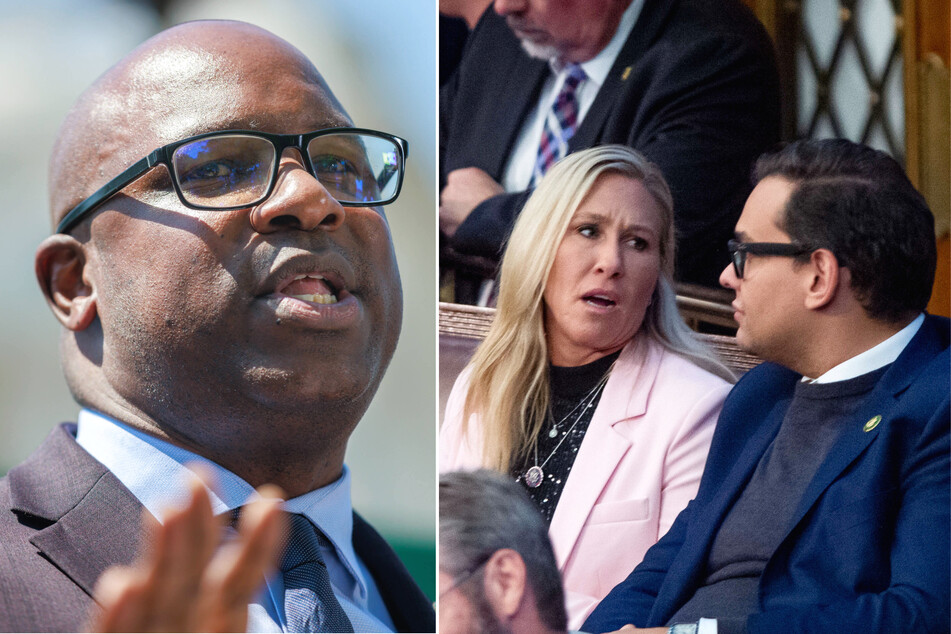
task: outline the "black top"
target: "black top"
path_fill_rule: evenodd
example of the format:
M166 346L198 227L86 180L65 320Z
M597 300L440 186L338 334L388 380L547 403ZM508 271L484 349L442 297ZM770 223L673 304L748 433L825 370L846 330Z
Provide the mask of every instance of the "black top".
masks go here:
M555 509L603 390L602 380L620 354L620 350L585 365L574 367L549 366L549 381L551 392L550 416L537 441L537 463L535 449L530 449L528 454L515 461L511 473L526 490L538 507L547 524L550 524ZM536 464L542 468L544 475L542 483L536 489L527 485L523 474Z

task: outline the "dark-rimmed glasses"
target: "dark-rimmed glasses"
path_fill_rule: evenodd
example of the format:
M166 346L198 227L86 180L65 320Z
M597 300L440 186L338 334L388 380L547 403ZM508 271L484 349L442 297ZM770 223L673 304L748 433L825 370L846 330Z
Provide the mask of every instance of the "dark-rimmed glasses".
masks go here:
M473 577L491 558L494 552L486 555L477 563L454 578L450 586L443 591L439 593L437 599L441 601L443 597L463 584Z
M748 242L743 242L735 240L729 240L727 246L737 278L743 279L747 254L760 255L794 257L810 253L815 249L792 243Z
M396 199L401 189L408 144L406 140L387 133L361 128L327 128L303 134L276 134L244 130L227 130L196 135L158 148L131 166L68 212L57 227L56 233L66 233L98 206L156 165L163 164L170 170L175 190L183 205L189 208L222 211L246 208L259 204L269 197L277 183L278 167L283 151L290 147L300 150L305 167L341 205L359 207L385 205Z

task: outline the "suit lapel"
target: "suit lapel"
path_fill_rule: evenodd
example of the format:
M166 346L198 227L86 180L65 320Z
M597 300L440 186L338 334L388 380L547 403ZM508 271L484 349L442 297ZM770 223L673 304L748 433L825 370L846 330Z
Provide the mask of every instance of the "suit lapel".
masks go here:
M610 481L618 465L631 447L631 440L613 428L619 423L644 414L648 397L660 364L661 351L638 338L623 350L617 361L587 430L553 516L549 531L559 567L563 569L576 545L581 531L596 502Z
M842 435L832 448L827 459L823 463L808 486L797 508L791 527L795 527L804 517L823 493L839 476L877 437L880 431L890 424L890 413L897 403L897 396L907 388L924 369L939 348L930 321L926 321L906 349L884 374L868 399L845 423ZM875 427L866 431L866 423L872 423L873 417L880 417Z
M631 68L661 33L663 25L668 15L673 11L676 1L668 2L658 2L647 0L630 34L618 54L595 99L580 126L568 144L569 153L598 144L607 121L617 102L617 96L623 89L631 73Z
M9 478L14 511L32 516L51 523L29 539L39 552L91 596L97 579L111 565L132 563L136 554L142 507L130 492L107 470L76 444L73 434L74 426L57 427L28 461L11 471Z
M547 62L531 58L519 50L509 73L500 73L499 77L503 80L497 87L497 107L491 111L487 128L493 131L494 142L486 145L487 149L496 148L488 158L487 172L495 174L500 178L504 172L505 163L513 148L522 124L536 103L543 84L550 71ZM513 82L513 77L524 78ZM503 24L503 28L509 28Z
M129 565L135 558L137 551L137 538L141 521L142 508L128 490L123 487L111 473L106 473L77 505L57 522L36 534L30 541L47 558L91 596L97 579L108 567L116 565Z

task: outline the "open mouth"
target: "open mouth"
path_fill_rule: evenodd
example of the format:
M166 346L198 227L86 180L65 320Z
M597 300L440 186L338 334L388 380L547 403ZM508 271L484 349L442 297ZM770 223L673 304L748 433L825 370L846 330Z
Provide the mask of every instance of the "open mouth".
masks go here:
M604 308L614 306L617 302L605 295L599 294L590 294L582 297L583 300L589 304Z
M339 289L330 281L322 275L315 273L297 275L285 285L278 289L278 293L304 301L320 304L333 304L338 302Z

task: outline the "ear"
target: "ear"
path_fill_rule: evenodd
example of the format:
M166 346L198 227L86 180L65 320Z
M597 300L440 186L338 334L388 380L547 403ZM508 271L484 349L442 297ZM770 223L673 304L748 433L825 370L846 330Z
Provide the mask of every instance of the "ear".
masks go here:
M527 576L525 564L521 557L516 551L507 548L496 551L486 564L484 575L485 594L497 617L504 623L508 621L518 613L526 596L526 588Z
M35 259L35 270L39 284L47 302L57 319L69 330L78 331L86 329L93 321L97 314L95 289L88 280L86 255L84 245L69 235L57 234L45 239L38 248Z
M822 308L832 303L835 298L842 280L842 275L844 271L840 266L837 259L833 253L827 249L818 249L811 254L808 269L809 277L806 281L806 287L805 307L814 310Z

